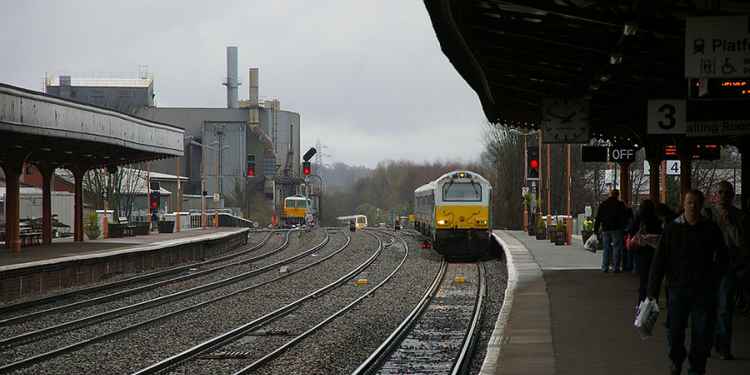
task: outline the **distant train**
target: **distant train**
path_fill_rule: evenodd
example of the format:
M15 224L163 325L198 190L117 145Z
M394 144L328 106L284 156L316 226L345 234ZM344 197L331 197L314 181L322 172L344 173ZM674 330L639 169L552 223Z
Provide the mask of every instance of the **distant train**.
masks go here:
M281 218L282 225L288 228L297 225L305 224L307 216L311 209L311 200L302 195L288 196L284 200Z
M358 230L362 229L368 226L367 216L363 215L359 214L360 215L341 216L336 218L341 225L348 226L350 222L354 222L355 228Z
M431 239L433 247L439 253L448 258L476 259L489 250L490 242L490 232L492 227L491 206L492 187L486 179L477 173L466 171L452 171L416 189L414 193L415 197L415 227L418 231Z

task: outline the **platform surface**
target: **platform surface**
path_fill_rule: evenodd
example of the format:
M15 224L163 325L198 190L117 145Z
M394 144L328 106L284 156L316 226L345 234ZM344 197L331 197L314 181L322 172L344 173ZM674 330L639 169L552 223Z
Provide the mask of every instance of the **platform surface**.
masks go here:
M227 236L240 231L246 231L247 228L221 227L217 228L198 229L173 233L160 233L154 232L148 235L74 242L72 238L56 239L49 245L41 245L22 247L20 253L14 253L5 248L0 248L0 271L51 263L60 262L88 257L112 255L116 253L129 252L168 246L195 241L199 241Z
M631 273L602 273L599 269L602 253L593 254L583 249L580 237L575 238L572 246L556 246L545 240L537 240L521 231L494 231L512 251L512 261L517 280L514 284L512 303L501 337L492 338L500 349L491 372L486 370L482 374L553 374L568 375L591 374L668 374L669 370L664 326L665 312L661 314L653 337L643 341L633 326L638 285L638 275ZM714 354L708 363L706 374L741 375L750 374L750 316L736 312L733 346L735 361L722 361ZM687 374L687 362L682 373Z

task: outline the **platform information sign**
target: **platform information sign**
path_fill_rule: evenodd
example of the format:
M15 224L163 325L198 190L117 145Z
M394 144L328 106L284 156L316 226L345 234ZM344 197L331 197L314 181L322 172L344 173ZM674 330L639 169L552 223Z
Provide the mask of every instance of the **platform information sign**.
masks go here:
M647 104L648 118L647 116L648 134L685 134L686 128L686 101L681 99L656 99L654 100L649 100Z
M680 160L667 160L666 163L666 174L669 175L674 175L679 176L680 174L681 169L680 171L681 164Z
M703 120L687 119L687 108L691 103L681 99L654 99L647 102L647 126L648 134L669 134L676 135L683 134L689 137L710 137L737 136L750 135L750 118L746 119L715 119Z
M713 17L687 17L685 40L685 76L696 78L733 78L750 76L750 16L717 16Z

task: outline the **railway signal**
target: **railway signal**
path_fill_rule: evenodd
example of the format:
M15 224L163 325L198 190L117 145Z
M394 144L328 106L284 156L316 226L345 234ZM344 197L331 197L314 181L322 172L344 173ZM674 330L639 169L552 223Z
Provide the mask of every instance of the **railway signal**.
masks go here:
M303 171L303 175L307 176L311 174L312 170L311 169L311 163L308 161L304 161L302 164Z
M531 145L527 147L527 155L526 174L527 180L539 180L539 169L540 165L539 156L539 150L537 146Z
M158 211L160 203L160 192L158 191L151 191L149 198L149 205L152 212L154 212Z
M249 177L255 177L255 155L249 154L247 156L247 163L246 176Z

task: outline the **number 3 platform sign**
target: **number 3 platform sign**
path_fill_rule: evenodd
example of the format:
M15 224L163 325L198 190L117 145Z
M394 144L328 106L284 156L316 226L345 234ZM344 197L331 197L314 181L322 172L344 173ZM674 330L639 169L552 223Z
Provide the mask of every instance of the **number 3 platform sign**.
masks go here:
M657 100L648 100L648 134L686 134L686 101L677 99L661 99Z

